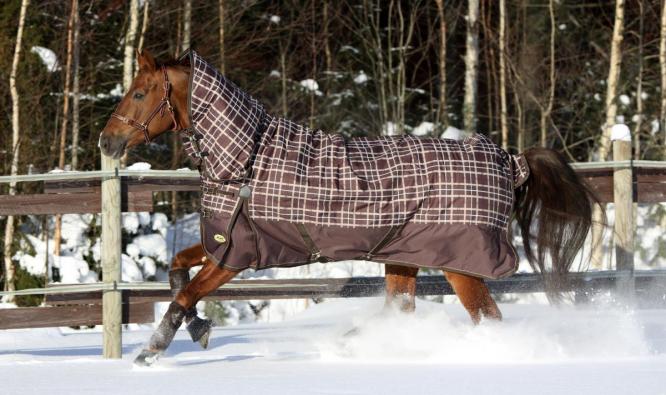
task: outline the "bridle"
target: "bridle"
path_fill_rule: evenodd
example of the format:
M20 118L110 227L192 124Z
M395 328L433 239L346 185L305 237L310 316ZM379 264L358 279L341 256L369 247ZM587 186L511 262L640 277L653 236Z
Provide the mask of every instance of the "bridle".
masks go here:
M130 126L143 132L146 143L150 143L151 140L149 135L148 126L158 113L159 113L162 118L166 109L168 111L172 119L175 131L179 129L179 125L175 117L174 109L169 98L171 89L171 85L168 79L167 70L165 66L160 66L164 76L163 91L163 95L158 105L149 115L145 122L141 123L133 119L120 114L114 111L111 116Z

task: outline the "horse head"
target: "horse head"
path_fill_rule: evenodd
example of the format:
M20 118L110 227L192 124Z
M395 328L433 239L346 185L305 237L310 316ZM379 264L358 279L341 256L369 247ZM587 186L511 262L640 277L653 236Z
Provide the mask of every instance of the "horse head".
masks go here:
M148 51L137 52L138 72L127 91L101 133L99 140L99 146L105 155L120 158L128 148L144 142L148 142L165 132L169 130L176 130L189 127L189 122L187 111L188 68L175 65L158 64Z

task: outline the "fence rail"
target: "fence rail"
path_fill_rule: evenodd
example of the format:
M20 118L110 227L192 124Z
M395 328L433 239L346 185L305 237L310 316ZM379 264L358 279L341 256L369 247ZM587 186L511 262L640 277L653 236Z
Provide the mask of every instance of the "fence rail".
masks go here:
M103 291L111 289L122 290L122 323L139 323L154 322L152 303L172 300L168 284L162 283L119 283L114 288L102 283L76 285L56 285L46 288L17 291L10 294L19 295L48 294L48 307L12 309L0 309L0 329L11 329L37 327L98 325L102 323L101 307ZM236 280L220 288L205 298L205 300L261 300L307 298L339 298L376 296L383 293L385 281L384 277L359 277L353 278L303 279L280 279ZM613 271L572 273L565 290L575 291L576 300L583 302L590 299L598 292L614 289L618 281L622 280L624 274ZM666 270L638 271L634 273L635 289L639 303L647 307L666 308ZM518 274L511 277L486 282L492 294L544 292L544 285L541 277L535 274ZM453 289L442 275L417 276L416 294L420 296L435 295L454 295Z

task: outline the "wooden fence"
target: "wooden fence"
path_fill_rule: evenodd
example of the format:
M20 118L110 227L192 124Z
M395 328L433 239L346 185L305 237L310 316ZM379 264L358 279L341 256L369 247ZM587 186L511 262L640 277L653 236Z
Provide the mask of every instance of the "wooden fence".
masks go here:
M49 294L50 307L0 309L0 329L48 326L94 325L109 321L114 325L105 325L104 356L118 359L121 342L121 323L153 321L153 302L171 300L168 284L156 283L124 283L110 277L119 275L120 258L109 259L110 254L119 254L120 247L119 211L152 211L152 193L158 191L199 191L199 174L195 171L142 171L120 170L111 162L110 170L15 176L0 176L0 183L17 182L43 182L43 193L35 195L0 196L0 215L53 214L101 212L102 208L114 207L116 212L107 223L117 223L102 235L102 244L108 252L103 264L105 283L47 287L43 289L14 291L14 295L29 294ZM237 299L319 298L373 296L383 291L383 278L368 278L333 279L253 280L234 281L215 292L210 298L221 300ZM666 201L666 166L664 162L640 161L608 162L575 164L575 168L594 190L601 202L613 202L617 193L613 179L618 170L631 169L631 184L627 186L632 202L653 203ZM571 285L579 299L584 299L584 295L616 287L620 283L630 280L636 293L651 293L655 300L666 299L666 274L662 272L635 273L631 267L623 272L599 272L574 274ZM543 285L535 275L520 274L507 279L487 282L493 293L543 291ZM417 294L422 295L443 295L453 293L442 276L422 276L417 279ZM112 199L103 204L102 183L112 184Z

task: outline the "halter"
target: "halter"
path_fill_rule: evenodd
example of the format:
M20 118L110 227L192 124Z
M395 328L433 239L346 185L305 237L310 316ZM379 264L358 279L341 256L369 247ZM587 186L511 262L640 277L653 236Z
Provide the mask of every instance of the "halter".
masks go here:
M130 126L143 132L146 144L151 142L148 130L148 126L155 116L159 113L162 118L164 115L165 109L168 110L176 130L180 127L175 117L174 110L169 98L171 89L171 85L168 79L167 70L165 66L160 66L164 76L163 91L163 95L158 105L150 114L144 123L141 123L133 119L117 113L118 112L113 112L111 116Z

